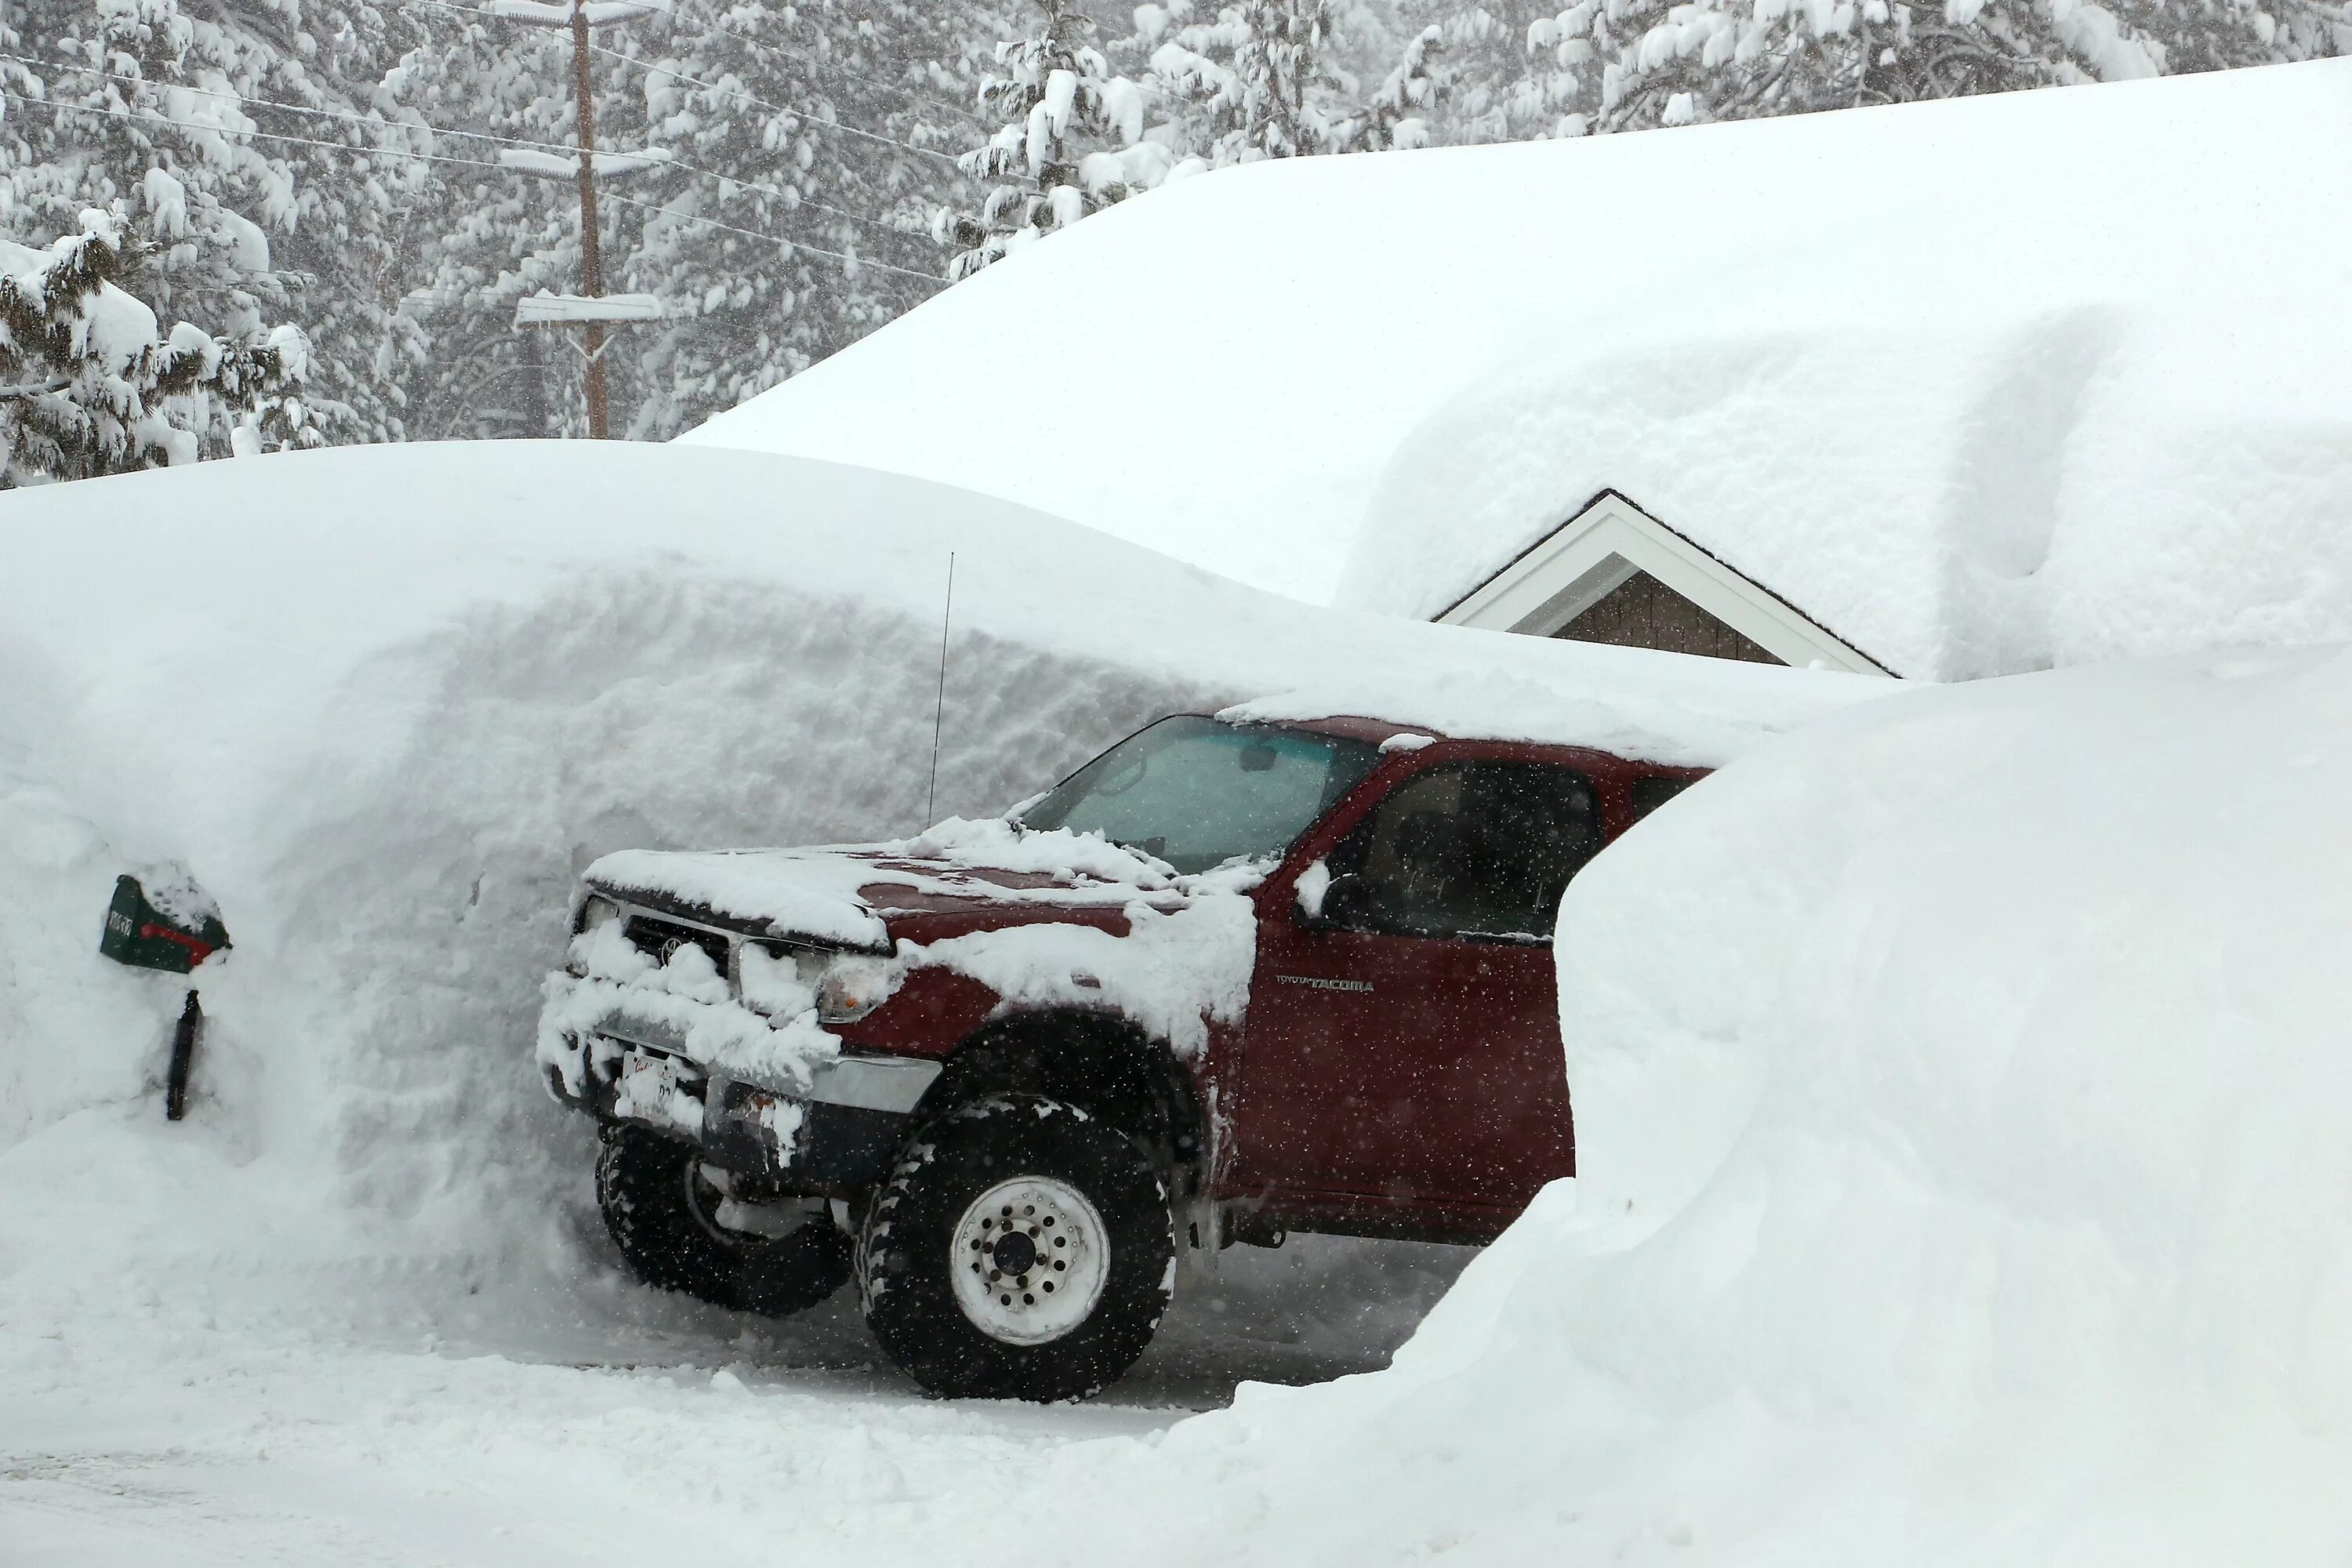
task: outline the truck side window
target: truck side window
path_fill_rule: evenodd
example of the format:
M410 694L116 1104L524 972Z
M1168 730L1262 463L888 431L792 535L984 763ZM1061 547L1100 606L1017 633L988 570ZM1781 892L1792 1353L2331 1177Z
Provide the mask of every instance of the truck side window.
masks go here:
M1636 779L1632 785L1633 818L1637 822L1671 800L1697 781L1692 778L1681 778L1665 775L1650 775Z
M1358 925L1386 933L1549 942L1565 884L1602 846L1596 794L1586 776L1562 766L1507 761L1467 761L1436 766L1405 782L1378 805L1330 857L1332 872L1363 878L1369 918Z

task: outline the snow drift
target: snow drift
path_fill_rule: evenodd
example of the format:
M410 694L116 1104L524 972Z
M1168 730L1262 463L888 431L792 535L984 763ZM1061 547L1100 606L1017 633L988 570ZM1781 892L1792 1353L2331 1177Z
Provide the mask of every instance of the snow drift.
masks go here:
M1780 1563L2336 1563L2352 1540L2352 653L2341 649L2087 668L1914 693L1823 720L1691 790L1581 874L1564 900L1558 947L1580 1167L1476 1261L1387 1372L1306 1391L1248 1390L1234 1410L1188 1421L1149 1453L1126 1446L1066 1456L1065 1475L1159 1561Z
M1018 507L913 479L751 454L594 443L352 449L245 460L11 494L0 534L0 1267L26 1324L88 1317L110 1292L203 1274L266 1314L307 1293L339 1312L411 1311L437 1323L476 1287L546 1284L529 1311L564 1310L577 1297L588 1129L545 1101L530 1063L541 979L561 958L575 872L606 850L878 839L924 825L949 552L957 583L939 763L939 815L999 810L1152 717L1289 687L1377 692L1383 668L1439 715L1478 704L1691 761L1722 761L1812 711L1885 689L1885 683L1681 661L1306 610ZM210 1021L191 1123L165 1130L152 1095L182 987L105 965L93 949L114 874L177 861L216 898L236 947L194 975ZM354 1286L391 1268L415 1273L415 1289Z
M1038 506L1253 584L1315 601L1431 616L1612 488L1902 674L1943 679L2244 643L2281 646L2352 635L2352 545L2336 521L2352 509L2352 327L2329 301L2352 283L2352 60L2326 62L1561 142L1265 163L1179 184L1097 215L958 286L842 353L708 424L687 440L845 460L950 480ZM1112 355L1181 426L1160 426L1134 397L1068 395L1065 363L1041 342ZM1276 416L1230 416L1237 378L1275 388ZM1017 405L1022 442L971 410ZM1169 482L1137 486L1139 455L1165 466Z

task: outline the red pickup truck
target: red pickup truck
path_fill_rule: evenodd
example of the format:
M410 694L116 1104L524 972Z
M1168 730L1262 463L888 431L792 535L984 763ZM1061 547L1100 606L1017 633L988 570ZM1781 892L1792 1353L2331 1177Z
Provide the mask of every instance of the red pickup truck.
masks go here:
M1496 1235L1575 1160L1549 939L1563 887L1595 853L1700 773L1570 747L1462 739L1356 717L1268 724L1185 714L1148 726L1001 821L950 822L912 841L835 848L610 855L589 868L564 970L550 976L537 1055L552 1093L602 1122L599 1200L620 1252L647 1283L774 1315L808 1307L855 1278L868 1323L890 1359L934 1394L1063 1400L1101 1389L1141 1354L1172 1294L1178 1249L1277 1243L1291 1230L1476 1242Z

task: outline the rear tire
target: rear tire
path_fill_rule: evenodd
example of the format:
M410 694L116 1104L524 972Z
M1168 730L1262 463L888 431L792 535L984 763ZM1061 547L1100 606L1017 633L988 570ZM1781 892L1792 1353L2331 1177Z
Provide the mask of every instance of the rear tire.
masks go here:
M1174 1241L1168 1193L1152 1159L1124 1133L1072 1106L1039 1097L997 1094L950 1110L912 1136L871 1207L859 1245L858 1271L866 1321L886 1355L929 1393L948 1397L1011 1397L1044 1402L1086 1398L1117 1379L1143 1353L1171 1297Z
M851 1277L854 1245L821 1211L781 1237L728 1228L716 1222L724 1195L708 1177L700 1152L691 1145L633 1125L605 1124L596 1171L599 1206L610 1235L636 1277L656 1289L679 1291L720 1307L780 1318L804 1310L824 1301Z

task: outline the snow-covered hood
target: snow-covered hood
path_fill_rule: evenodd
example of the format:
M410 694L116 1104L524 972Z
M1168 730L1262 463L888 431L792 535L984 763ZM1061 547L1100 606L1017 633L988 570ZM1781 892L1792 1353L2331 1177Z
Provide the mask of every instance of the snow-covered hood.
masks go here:
M1085 834L1023 830L1003 819L951 819L912 839L861 846L683 853L629 851L608 856L589 867L585 880L598 891L751 934L794 938L892 955L908 969L944 968L982 983L1010 1005L1105 1010L1126 1016L1188 1058L1205 1051L1211 1025L1237 1023L1245 1005L1255 948L1254 889L1267 870L1263 861L1181 877L1166 863Z
M1171 908L1184 900L1178 878L1168 864L1087 834L1023 830L1004 820L953 818L913 838L865 845L678 852L628 850L605 856L589 866L583 879L596 891L749 932L887 953L912 917L997 910L1008 924L1088 907L1117 912L1138 901Z

